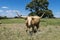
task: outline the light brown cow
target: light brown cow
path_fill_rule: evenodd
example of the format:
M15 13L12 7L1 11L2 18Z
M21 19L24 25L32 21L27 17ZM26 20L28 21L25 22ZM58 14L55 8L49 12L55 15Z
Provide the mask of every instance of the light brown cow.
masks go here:
M32 31L35 32L37 31L33 28L37 27L36 28L38 31L40 21L40 17L38 16L28 16L26 19L26 20L27 32L31 27L32 29Z
M40 17L39 16L27 16L28 17L20 16L21 17L26 19L26 26L27 26L27 30L26 31L29 31L30 28L32 28L32 30L33 32L36 32L38 29L39 27L40 20L45 13L42 14L42 16ZM36 27L36 30L34 28ZM18 13L17 14L18 14ZM19 16L19 15L18 16Z

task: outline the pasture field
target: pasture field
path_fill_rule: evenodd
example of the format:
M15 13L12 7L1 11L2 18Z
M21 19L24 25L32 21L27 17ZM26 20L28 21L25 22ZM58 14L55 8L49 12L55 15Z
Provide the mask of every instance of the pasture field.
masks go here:
M39 27L40 32L38 32L32 35L33 36L29 35L30 34L25 31L26 30L25 21L24 19L1 19L0 22L3 24L0 24L0 40L60 40L60 19L41 19L40 28Z

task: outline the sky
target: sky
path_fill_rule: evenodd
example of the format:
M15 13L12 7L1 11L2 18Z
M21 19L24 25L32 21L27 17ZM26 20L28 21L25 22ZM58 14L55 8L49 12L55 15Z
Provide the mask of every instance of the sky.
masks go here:
M11 17L17 16L16 11L20 14L19 15L27 16L30 12L30 11L25 9L27 4L32 0L0 0L0 16L4 16ZM48 8L53 11L54 16L60 18L60 0L47 0L49 1L49 5Z

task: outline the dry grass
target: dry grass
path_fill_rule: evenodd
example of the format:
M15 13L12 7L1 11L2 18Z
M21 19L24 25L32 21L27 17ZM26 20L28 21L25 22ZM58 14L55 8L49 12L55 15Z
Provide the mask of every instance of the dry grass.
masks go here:
M25 29L26 31L26 27L23 19L6 19L2 20L4 19L0 20L0 22L3 24L0 24L0 40L60 40L60 19L43 19L41 20L40 29L39 27L40 32L38 32L32 35L32 36L28 34L30 33L26 33Z
M31 37L28 33L25 32L26 28L25 24L1 24L0 29L0 40L60 40L60 26L55 26L51 25L45 26L47 27L41 26L39 29L42 31L35 33L37 34L33 34Z

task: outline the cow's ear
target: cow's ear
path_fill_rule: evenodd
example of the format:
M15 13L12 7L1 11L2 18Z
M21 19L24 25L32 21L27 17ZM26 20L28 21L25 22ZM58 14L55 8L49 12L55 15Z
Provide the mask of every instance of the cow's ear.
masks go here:
M34 18L31 19L34 20Z

